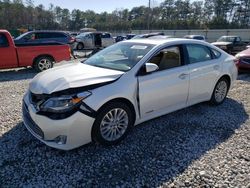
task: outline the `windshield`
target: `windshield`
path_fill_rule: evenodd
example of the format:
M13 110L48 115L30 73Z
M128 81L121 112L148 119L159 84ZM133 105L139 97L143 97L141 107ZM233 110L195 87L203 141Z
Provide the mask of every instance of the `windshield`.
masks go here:
M221 37L216 41L221 42L234 42L235 38L236 37Z
M102 50L85 61L84 63L90 65L94 66L99 67L116 70L123 71L125 72L128 71L138 63L154 46L155 45L138 43L128 42L125 43L121 42L123 43L118 43Z

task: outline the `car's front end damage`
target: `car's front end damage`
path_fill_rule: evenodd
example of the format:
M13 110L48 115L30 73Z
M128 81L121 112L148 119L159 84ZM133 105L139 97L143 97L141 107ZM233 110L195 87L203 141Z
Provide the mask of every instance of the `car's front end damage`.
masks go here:
M91 142L91 132L92 126L95 120L96 112L85 103L85 99L92 96L92 91L100 87L113 83L121 76L121 72L115 71L108 71L99 73L97 78L94 73L86 78L83 76L91 69L95 69L95 73L100 68L93 67L86 65L81 64L69 66L65 69L57 68L52 71L46 71L46 74L42 73L35 77L30 84L30 86L23 99L23 121L28 130L37 138L49 146L64 150L69 150L80 146L87 143ZM50 82L46 82L48 77L50 77ZM69 72L67 71L72 71L75 77ZM99 75L103 73L103 77ZM64 79L62 81L62 74Z

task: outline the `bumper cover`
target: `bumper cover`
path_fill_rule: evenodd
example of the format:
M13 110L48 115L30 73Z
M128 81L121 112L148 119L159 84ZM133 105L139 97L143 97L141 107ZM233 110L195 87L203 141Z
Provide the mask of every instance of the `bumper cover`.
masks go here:
M38 115L35 108L29 101L29 96L25 95L23 103L23 116L24 124L31 134L44 143L49 146L55 148L65 150L70 150L78 147L88 143L92 141L91 134L92 127L95 119L84 114L80 112L76 112L71 116L65 119L61 120L53 120L49 118L42 115ZM67 140L65 144L58 144L55 139L59 136L66 136Z

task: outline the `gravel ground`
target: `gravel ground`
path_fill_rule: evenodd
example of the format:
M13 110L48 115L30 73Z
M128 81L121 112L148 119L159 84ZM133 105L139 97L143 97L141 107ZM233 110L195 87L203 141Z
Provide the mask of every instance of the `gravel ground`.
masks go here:
M106 147L94 144L90 144L68 152L53 149L46 146L36 139L27 131L22 123L21 112L21 101L30 80L35 74L31 69L14 69L0 72L0 161L0 187L224 187L245 187L250 188L250 101L250 74L240 75L235 87L230 92L228 98L223 105L212 107L205 103L193 106L144 123L136 127L122 143L116 146Z

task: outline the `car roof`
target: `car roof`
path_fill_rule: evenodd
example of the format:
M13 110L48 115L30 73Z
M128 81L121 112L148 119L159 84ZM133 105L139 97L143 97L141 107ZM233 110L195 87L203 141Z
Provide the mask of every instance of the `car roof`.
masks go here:
M185 35L185 37L204 37L204 35Z
M78 35L83 34L111 34L108 32L101 32L95 31L93 32L82 32Z
M232 35L230 36L220 36L223 37L240 37L238 36Z
M27 34L29 34L32 33L30 34L35 33L61 33L66 35L70 35L66 32L64 31L48 30L37 30L33 31L29 31L25 33Z
M148 44L159 45L172 42L176 42L179 41L177 42L184 41L182 42L186 41L184 42L189 41L197 41L195 40L189 39L173 38L164 38L166 39L158 38L144 38L140 39L133 39L125 41L122 42L131 42L144 44Z
M9 31L1 29L0 32L3 33L7 33Z
M164 38L166 39L158 38L144 38L142 39L132 39L127 41L123 41L124 43L128 43L131 42L145 44L160 45L170 43L175 43L173 42L179 43L183 43L181 42L185 43L189 42L191 43L202 44L209 45L209 43L197 40L191 39L175 38Z

